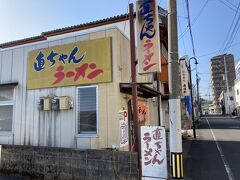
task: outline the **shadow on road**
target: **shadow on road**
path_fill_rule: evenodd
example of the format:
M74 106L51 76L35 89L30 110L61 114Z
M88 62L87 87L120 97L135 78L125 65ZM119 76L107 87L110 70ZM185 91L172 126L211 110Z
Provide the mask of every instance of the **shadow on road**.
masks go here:
M17 177L9 176L0 176L0 180L25 180L27 179Z
M211 129L240 129L240 118L232 118L228 116L205 116L204 118L203 116L201 122L200 121L197 125L197 129L209 129L209 125L207 123L203 122L202 123L203 119L207 118L209 121L210 122L214 124L215 125L211 126Z
M184 174L184 180L229 180L229 174L228 170L230 170L235 180L240 177L239 165L240 159L240 146L239 131L236 131L236 129L240 129L240 120L232 119L228 117L222 118L215 117L215 118L208 118L209 125L204 117L198 125L197 132L197 139L192 138L183 140ZM209 129L211 124L212 131ZM215 137L211 134L214 133Z
M185 180L223 180L227 180L229 179L226 172L225 168L220 155L217 149L216 145L214 141L198 140L186 140L183 142L184 168L184 174ZM239 164L240 160L239 156L239 152L240 142L236 141L218 141L224 152L224 154L235 177L240 177Z
M220 122L215 122L215 125L210 128L214 129L240 129L240 125L239 122L234 123L230 124L226 124L226 123L222 121ZM206 125L199 125L197 129L209 129L209 127Z

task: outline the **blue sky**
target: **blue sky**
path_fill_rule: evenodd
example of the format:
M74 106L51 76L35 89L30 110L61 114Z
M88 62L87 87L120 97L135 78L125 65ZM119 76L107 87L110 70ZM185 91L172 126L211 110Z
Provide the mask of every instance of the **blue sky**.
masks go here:
M124 14L128 12L128 2L133 3L133 0L90 0L86 1L74 0L6 0L0 0L0 21L1 25L0 30L0 43L6 42L39 35L44 31L47 31L97 20L121 14ZM237 33L231 47L224 51L221 50L222 48L237 8L239 0L189 0L190 6L190 16L192 23L192 29L196 54L199 63L198 67L199 75L201 79L200 84L200 94L204 96L210 92L210 58L221 53L234 53L236 63L240 58L240 32ZM189 31L182 36L181 34L185 32L187 28L187 16L185 0L177 0L178 7L179 55L180 57L186 55L193 56L191 43L189 33ZM167 9L167 0L159 0L159 5L165 9ZM193 77L195 76L195 71L193 71ZM195 82L195 77L192 81Z

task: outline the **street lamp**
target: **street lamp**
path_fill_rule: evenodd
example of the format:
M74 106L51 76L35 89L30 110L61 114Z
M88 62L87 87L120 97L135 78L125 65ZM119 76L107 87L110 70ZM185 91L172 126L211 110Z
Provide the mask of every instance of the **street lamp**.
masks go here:
M197 59L194 57L192 57L188 60L189 62L187 66L188 72L189 72L190 80L190 90L191 102L192 116L193 130L193 134L194 138L196 138L196 134L195 121L194 113L193 102L193 91L192 84L191 69L191 60L194 59L195 61L196 66L198 63Z
M189 86L190 90L191 104L192 118L193 134L194 138L196 138L196 134L195 121L194 113L193 102L193 89L192 84L191 69L191 60L194 59L195 61L196 66L198 63L197 59L194 57L190 57L192 58L188 59L188 64L186 61L186 56L185 58L181 58L179 61L185 60L183 61L185 61L188 72L190 79L190 84ZM197 81L197 85L198 87L198 83ZM198 82L198 79L197 80Z

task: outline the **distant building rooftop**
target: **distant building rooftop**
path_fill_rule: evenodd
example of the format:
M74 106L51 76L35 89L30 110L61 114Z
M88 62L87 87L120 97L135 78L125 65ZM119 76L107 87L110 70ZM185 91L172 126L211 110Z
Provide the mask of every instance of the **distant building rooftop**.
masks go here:
M22 45L24 44L36 42L45 40L49 37L60 35L64 34L78 31L96 27L109 24L115 23L127 20L129 19L129 14L121 14L123 15L114 16L112 17L99 20L72 26L61 28L44 32L40 33L42 34L38 36L29 37L31 38L26 38L14 41L4 43L0 44L0 49L7 48ZM165 27L167 30L167 11L160 7L159 8L159 14L161 18L160 21L160 25L161 27Z

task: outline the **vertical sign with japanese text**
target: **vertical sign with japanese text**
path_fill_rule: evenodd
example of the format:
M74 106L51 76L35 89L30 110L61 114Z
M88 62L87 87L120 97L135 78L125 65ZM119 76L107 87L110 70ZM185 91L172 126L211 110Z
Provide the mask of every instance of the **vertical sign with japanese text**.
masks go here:
M166 146L166 139L165 130L163 127L157 126L141 126L141 154L142 160L141 158L142 164L142 176L145 177L163 178L167 178L167 167Z
M180 61L180 65L181 79L181 84L182 96L189 96L190 94L189 86L188 85L189 79L189 75L186 63L186 61Z
M137 27L138 57L138 69L140 74L159 72L161 71L161 66L160 45L159 23L158 18L158 8L156 0L137 0L137 8L136 12L137 16Z
M145 122L147 119L148 110L146 109L148 108L147 103L145 100L139 99L137 100L138 106L137 104L138 108L138 118L139 122Z
M128 126L128 115L127 111L119 111L118 115L119 117L120 133L120 148L123 147L127 146L128 144L128 138L129 140L128 131L129 131Z
M27 88L30 89L67 86L83 84L89 84L107 82L112 82L111 52L111 37L101 38L92 40L84 41L48 48L31 51L28 55L28 73Z

